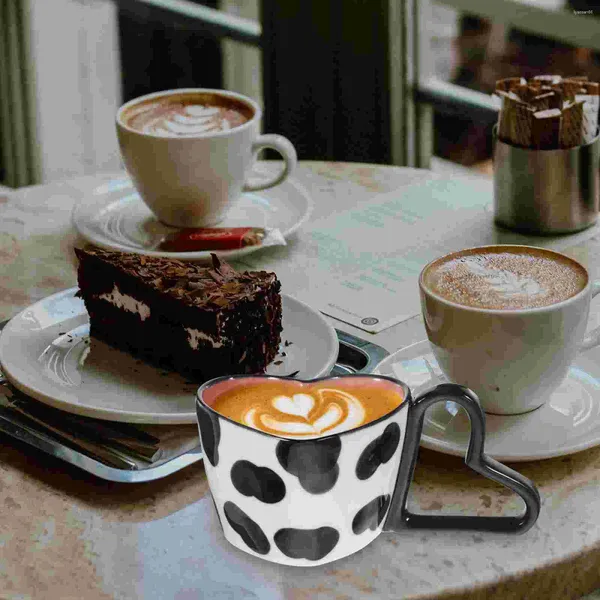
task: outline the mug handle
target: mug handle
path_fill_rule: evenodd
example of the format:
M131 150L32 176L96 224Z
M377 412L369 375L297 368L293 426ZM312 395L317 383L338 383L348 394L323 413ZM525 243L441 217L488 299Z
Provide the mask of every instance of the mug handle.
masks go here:
M583 340L579 348L580 351L589 349L599 344L600 342L600 326L599 326L586 335ZM591 298L593 298L600 293L600 281L594 281L592 284Z
M539 515L541 502L539 493L533 482L522 475L488 456L484 452L485 430L485 416L476 395L468 388L455 384L442 384L416 398L410 406L406 428L406 434L396 486L384 527L384 531L398 531L403 528L470 529L504 532L515 531L523 533L533 526ZM525 513L520 516L496 516L428 515L410 513L406 506L408 492L414 473L425 413L428 408L434 404L449 401L456 402L466 410L469 416L471 427L470 441L464 462L475 471L513 490L524 500L526 507Z
M284 167L281 172L271 179L266 182L262 181L255 183L246 183L243 188L243 192L257 191L272 187L280 183L290 175L296 167L297 161L297 154L295 149L291 142L286 138L280 135L274 134L265 134L258 137L252 145L252 151L254 155L263 149L269 148L275 150L283 157L284 163Z

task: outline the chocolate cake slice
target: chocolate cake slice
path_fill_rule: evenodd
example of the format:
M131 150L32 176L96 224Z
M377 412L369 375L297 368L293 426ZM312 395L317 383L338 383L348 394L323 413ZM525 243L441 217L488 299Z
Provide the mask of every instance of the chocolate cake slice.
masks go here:
M266 272L238 272L212 254L212 268L165 258L148 257L135 254L106 251L92 247L75 250L79 262L78 271L79 296L83 299L89 316L91 336L163 368L176 371L197 383L226 374L262 373L278 352L281 329L281 308L280 283L275 274Z

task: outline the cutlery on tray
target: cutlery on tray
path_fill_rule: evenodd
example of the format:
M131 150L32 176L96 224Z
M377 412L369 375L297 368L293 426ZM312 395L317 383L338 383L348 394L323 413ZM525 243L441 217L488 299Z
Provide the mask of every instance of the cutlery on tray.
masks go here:
M73 446L94 458L118 468L135 469L155 463L163 457L163 451L160 447L161 439L135 426L124 423L115 423L71 414L54 408L39 404L14 388L9 384L0 380L0 416L37 433L41 432L68 445Z

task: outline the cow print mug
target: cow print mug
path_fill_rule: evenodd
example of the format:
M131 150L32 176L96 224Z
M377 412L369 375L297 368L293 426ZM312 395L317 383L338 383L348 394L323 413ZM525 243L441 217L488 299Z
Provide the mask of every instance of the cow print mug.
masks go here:
M540 496L532 481L484 454L485 417L475 393L457 384L443 384L414 399L407 385L391 377L368 375L349 375L304 381L283 377L237 375L213 379L199 387L196 405L199 430L205 457L205 468L214 503L226 539L238 549L273 562L298 566L310 566L328 563L359 551L384 531L397 532L406 527L449 528L525 532L536 522L540 508ZM473 470L513 490L526 502L523 516L471 516L419 515L408 512L406 501L416 462L425 410L433 404L448 401L459 403L468 413L471 423L471 437L465 461Z

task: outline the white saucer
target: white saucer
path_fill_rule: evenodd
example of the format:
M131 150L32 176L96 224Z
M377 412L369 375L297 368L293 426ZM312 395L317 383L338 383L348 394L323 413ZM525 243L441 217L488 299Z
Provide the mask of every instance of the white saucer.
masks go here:
M195 423L195 393L199 384L186 383L179 375L154 368L95 339L90 344L88 316L82 300L74 296L77 287L50 296L34 304L17 315L6 325L0 336L0 361L4 374L18 389L47 404L72 413L115 421L162 424ZM283 327L281 353L267 369L269 375L288 375L297 370L300 380L327 375L335 363L339 346L336 332L320 313L294 298L283 295Z
M72 222L79 234L90 242L105 249L136 253L151 256L164 256L187 260L205 261L210 259L210 252L185 252L177 253L161 251L154 249L166 234L177 230L160 223L141 199L128 177L109 180L96 188L90 197L82 198L73 210ZM306 190L292 177L273 188L255 193L245 193L229 210L218 227L251 226L279 229L286 239L309 218L312 207L312 202ZM241 249L216 252L224 258L233 259L259 250L261 246L249 246ZM270 167L259 163L258 172L266 173Z
M600 444L600 348L596 347L579 355L571 367L566 379L542 407L526 414L510 416L486 415L486 433L485 452L490 456L504 462L536 460L568 455ZM446 380L433 355L428 341L420 341L387 357L375 368L375 373L395 377L407 383L415 396ZM421 446L451 455L464 456L467 448L470 428L467 414L455 404L451 402L434 406L426 412Z

